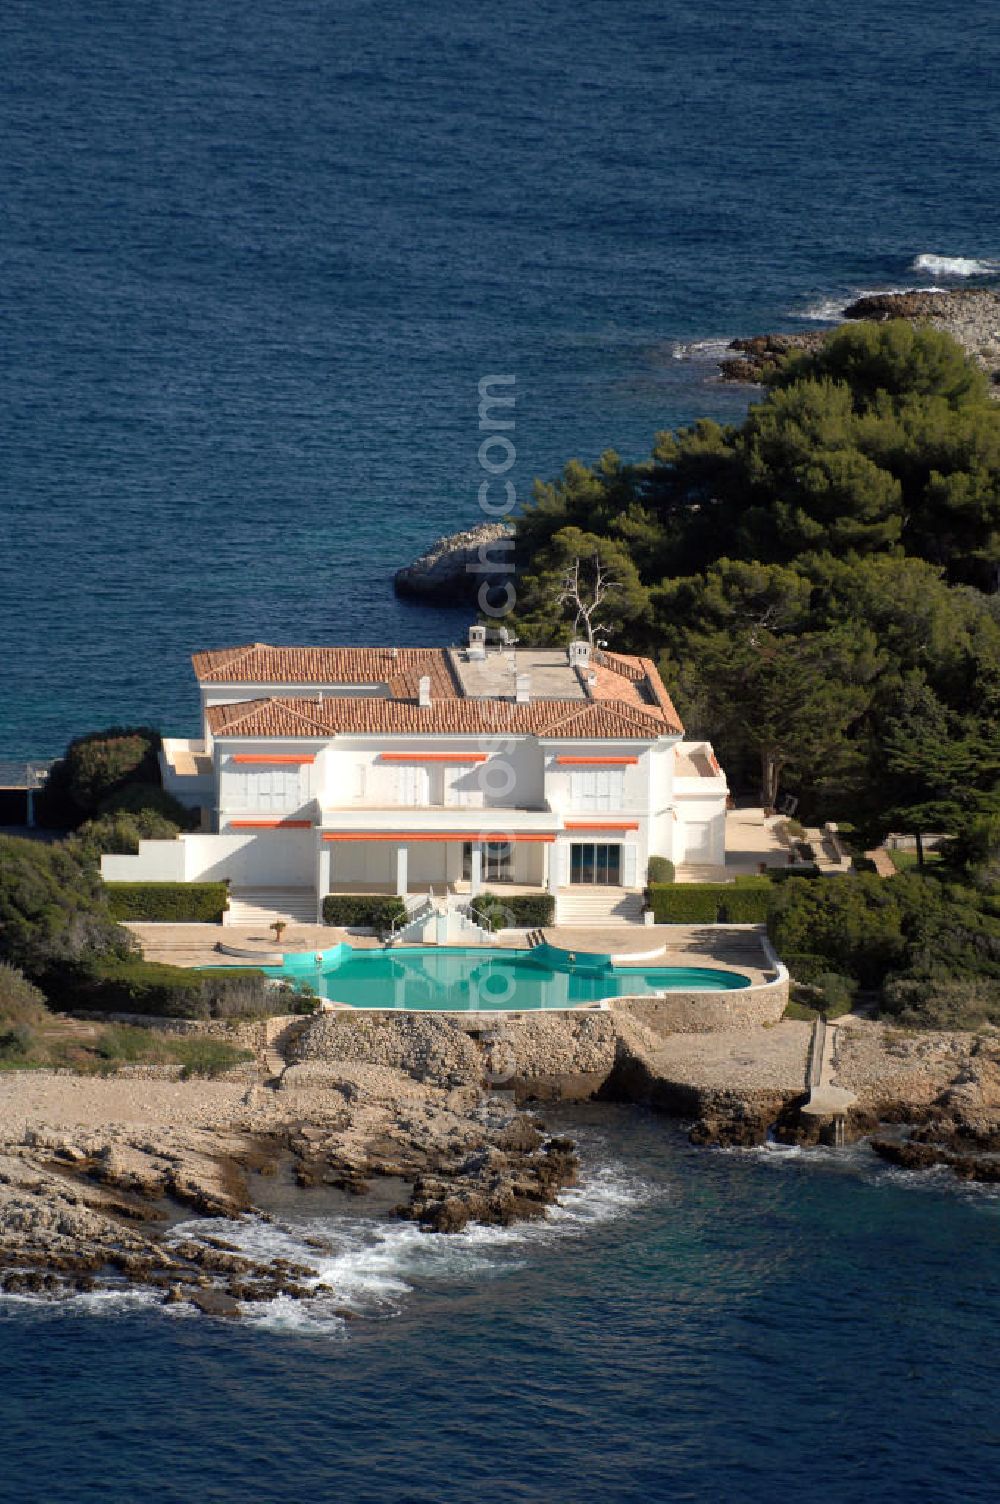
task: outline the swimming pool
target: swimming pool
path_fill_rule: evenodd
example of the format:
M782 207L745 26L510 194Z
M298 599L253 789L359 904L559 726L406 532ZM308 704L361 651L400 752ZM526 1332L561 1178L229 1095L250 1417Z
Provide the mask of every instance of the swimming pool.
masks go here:
M266 974L310 988L320 996L359 1008L419 1011L529 1011L570 1008L620 996L652 994L668 990L732 990L748 987L749 979L737 973L707 968L624 966L613 964L609 957L580 955L543 947L533 950L425 946L355 950L346 942L322 953L321 964L315 956L289 955L282 966L265 967Z

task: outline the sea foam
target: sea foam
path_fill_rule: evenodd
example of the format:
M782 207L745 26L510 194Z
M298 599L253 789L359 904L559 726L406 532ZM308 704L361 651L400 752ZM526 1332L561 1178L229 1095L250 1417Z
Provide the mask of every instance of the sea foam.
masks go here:
M992 258L978 258L940 255L935 253L919 253L911 264L911 269L917 272L923 272L940 279L958 279L981 276L991 276L1000 274L1000 259Z

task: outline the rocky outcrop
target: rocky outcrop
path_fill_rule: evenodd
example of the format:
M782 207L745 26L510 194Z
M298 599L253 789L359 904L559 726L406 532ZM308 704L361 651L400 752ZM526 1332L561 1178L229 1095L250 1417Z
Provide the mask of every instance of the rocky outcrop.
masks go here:
M787 334L769 334L733 339L727 348L741 352L738 356L725 358L719 363L723 379L736 382L759 383L792 352L811 352L820 346L825 336L825 330Z
M429 549L410 564L398 570L394 577L394 588L398 594L443 602L447 604L478 603L480 588L485 581L490 587L501 587L513 574L513 530L508 524L486 522L467 530L439 538Z
M1000 386L1000 293L984 288L963 288L946 291L914 291L868 294L842 309L844 319L884 320L901 319L930 324L952 335L989 376L994 385ZM723 380L760 383L790 352L815 350L829 330L789 333L777 333L734 339L728 347L740 353L719 362Z

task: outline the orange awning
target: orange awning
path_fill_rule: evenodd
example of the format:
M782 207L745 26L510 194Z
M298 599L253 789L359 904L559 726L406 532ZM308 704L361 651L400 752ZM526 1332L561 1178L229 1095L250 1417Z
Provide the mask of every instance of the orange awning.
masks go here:
M381 752L378 759L383 762L459 763L482 763L488 761L488 753L458 752Z
M391 842L404 844L419 842L452 842L461 841L498 843L552 843L555 839L554 834L493 832L486 833L470 831L439 833L413 832L323 832L323 842Z
M233 754L232 761L238 764L287 765L298 765L311 764L315 762L315 754Z
M582 756L560 755L555 757L555 762L560 765L601 766L615 766L634 765L638 763L638 756Z
M232 819L227 822L230 829L307 829L312 828L313 821L306 819Z
M597 821L565 821L565 827L566 831L624 831L639 830L639 821Z

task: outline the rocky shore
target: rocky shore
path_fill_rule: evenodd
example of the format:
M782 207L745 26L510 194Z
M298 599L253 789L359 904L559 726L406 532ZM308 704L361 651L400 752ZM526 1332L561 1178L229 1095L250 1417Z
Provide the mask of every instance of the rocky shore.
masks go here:
M398 595L451 604L478 604L480 587L485 583L491 588L501 588L513 573L513 530L508 524L484 522L472 528L439 538L417 559L395 572L394 587Z
M52 1294L135 1283L213 1315L234 1315L279 1296L338 1298L308 1262L249 1257L226 1235L233 1218L271 1218L269 1186L286 1185L298 1218L309 1219L316 1197L366 1198L382 1183L398 1216L435 1232L456 1233L472 1222L501 1225L539 1217L578 1176L578 1157L570 1139L546 1136L538 1105L591 1098L642 1103L688 1120L693 1143L728 1146L829 1141L830 1124L801 1114L812 1026L789 1020L735 1032L669 1032L626 1007L601 1013L512 1018L480 1029L459 1018L424 1015L320 1015L296 1032L278 1078L261 1058L255 1077L183 1082L164 1075L98 1077L46 1072L9 1074L0 1088L0 1288L10 1293ZM904 1168L946 1167L965 1179L1000 1181L1000 1034L906 1032L851 1017L838 1023L833 1080L857 1097L847 1116L846 1138L870 1137L876 1153ZM211 1219L208 1231L179 1226L192 1218Z
M952 335L989 376L1000 398L1000 293L984 288L964 288L937 292L918 291L872 294L861 298L844 307L842 318L873 320L903 319L929 324ZM738 353L719 362L723 380L760 383L791 351L813 351L829 332L812 330L794 333L774 333L734 339L728 348Z

